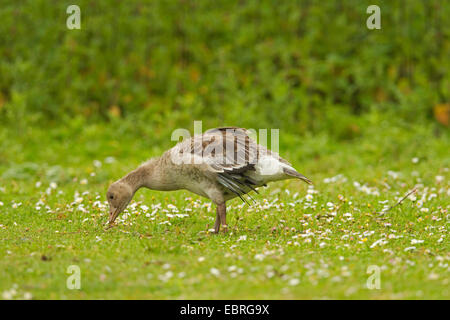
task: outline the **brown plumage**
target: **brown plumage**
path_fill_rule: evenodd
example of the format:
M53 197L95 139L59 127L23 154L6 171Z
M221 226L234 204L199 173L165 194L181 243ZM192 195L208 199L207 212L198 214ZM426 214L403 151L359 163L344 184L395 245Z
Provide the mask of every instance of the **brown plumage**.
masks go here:
M212 200L217 205L216 220L214 230L218 233L221 225L226 229L226 201L238 196L242 201L247 202L245 195L252 191L257 192L257 188L272 181L295 178L311 183L309 179L296 171L291 164L282 158L276 153L258 144L250 138L246 129L231 127L223 127L210 130L201 135L197 135L183 141L167 151L159 158L150 160L111 185L107 193L107 197L110 207L110 225L126 207L137 190L142 187L165 191L185 189Z

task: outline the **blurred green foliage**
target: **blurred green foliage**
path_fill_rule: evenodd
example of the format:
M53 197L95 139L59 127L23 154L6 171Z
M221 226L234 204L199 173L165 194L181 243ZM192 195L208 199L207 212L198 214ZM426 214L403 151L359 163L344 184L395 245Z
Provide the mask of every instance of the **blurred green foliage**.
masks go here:
M157 132L170 132L176 127L192 127L192 120L204 120L205 127L223 125L278 128L297 134L325 132L344 140L359 135L362 127L383 121L400 120L406 123L434 122L433 109L435 105L450 103L450 0L373 0L232 1L228 0L98 1L3 0L0 11L0 123L18 125L50 125L89 121L100 122L128 118L131 126L145 126ZM376 3L381 7L381 30L368 30L366 26L366 7ZM75 3L81 7L81 30L68 30L66 26L66 7ZM446 130L437 123L436 130Z

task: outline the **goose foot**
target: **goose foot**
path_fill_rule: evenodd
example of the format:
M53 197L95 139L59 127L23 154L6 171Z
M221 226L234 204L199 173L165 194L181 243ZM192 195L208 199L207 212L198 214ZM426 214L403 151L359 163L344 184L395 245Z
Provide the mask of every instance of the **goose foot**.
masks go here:
M222 225L224 233L228 233L228 226L226 223L226 207L224 202L223 204L217 205L216 212L216 220L214 226L214 231L210 232L214 234L219 234L221 225Z
M226 204L224 203L217 206L217 215L220 219L220 224L222 225L224 233L227 233L228 231L228 226L226 222ZM217 220L216 218L216 222L217 224Z
M224 224L222 225L223 229L223 233L226 234L228 233L228 225Z

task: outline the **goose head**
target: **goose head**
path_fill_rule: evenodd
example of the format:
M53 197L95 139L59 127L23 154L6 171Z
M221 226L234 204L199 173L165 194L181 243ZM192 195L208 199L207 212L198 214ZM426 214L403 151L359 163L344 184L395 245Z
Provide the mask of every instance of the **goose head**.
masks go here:
M107 192L107 198L109 205L109 223L110 225L114 222L117 217L127 206L131 200L133 196L133 191L131 187L127 184L123 182L118 181L110 185L110 186Z

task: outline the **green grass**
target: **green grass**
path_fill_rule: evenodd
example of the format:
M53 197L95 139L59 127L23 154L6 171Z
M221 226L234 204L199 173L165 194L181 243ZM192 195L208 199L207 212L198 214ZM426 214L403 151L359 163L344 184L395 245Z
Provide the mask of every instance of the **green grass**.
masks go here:
M0 127L0 270L0 292L3 298L64 299L281 299L342 298L398 299L449 298L449 243L448 238L449 204L449 135L434 136L434 129L428 126L372 125L363 129L362 137L352 141L338 142L327 136L291 136L282 129L280 153L315 183L313 189L298 181L272 183L256 197L257 203L250 207L235 200L229 202L228 216L229 234L212 235L207 230L214 224L215 210L209 202L185 191L166 193L141 189L135 197L136 209L128 208L128 218L122 217L117 227L104 231L108 210L102 207L107 186L146 159L171 146L169 138L135 131L131 124L78 124L74 120L70 125L51 129ZM66 286L69 265L78 265L81 271L81 290L69 290ZM381 289L369 290L366 285L370 265L380 266ZM393 205L415 185L417 189L415 202L408 198L381 218L376 214L386 205ZM165 141L155 148L154 139ZM148 217L141 205L149 206ZM104 161L108 157L115 157L115 162ZM384 243L370 247L381 238ZM343 175L330 182L326 178ZM189 215L177 218L176 213Z
M261 298L276 299L303 298L448 299L450 246L448 241L450 144L449 125L450 96L449 73L450 24L444 22L450 14L450 2L439 0L378 1L382 14L382 30L367 30L366 25L368 0L322 1L238 1L220 0L76 1L81 10L81 30L66 29L66 8L73 1L4 0L0 9L0 238L0 297L17 299L210 298ZM134 199L136 206L114 229L104 230L108 210L103 206L108 185L150 158L173 146L169 136L177 128L192 129L193 120L203 120L203 129L228 125L255 128L280 128L280 153L316 184L312 190L299 181L273 183L258 196L252 208L233 199L228 205L229 234L212 235L206 231L213 226L215 214L208 201L184 191L165 193L141 189ZM81 290L69 290L66 285L70 265L78 265L81 271ZM369 266L379 266L381 289L371 290L366 287ZM415 201L407 199L380 218L377 213L416 187Z

